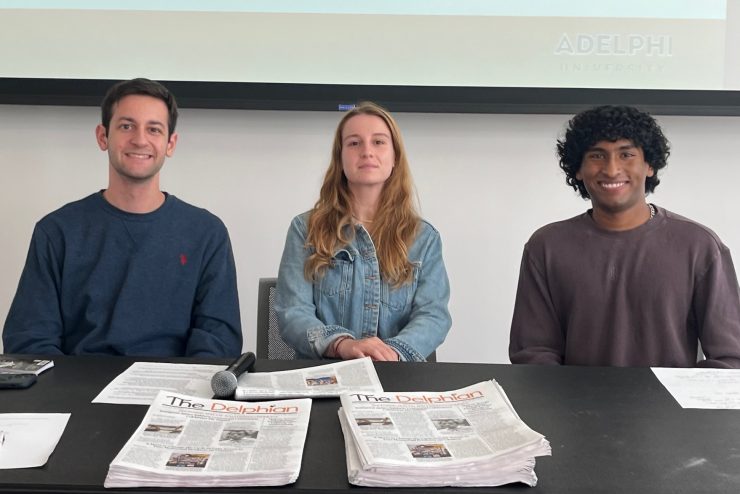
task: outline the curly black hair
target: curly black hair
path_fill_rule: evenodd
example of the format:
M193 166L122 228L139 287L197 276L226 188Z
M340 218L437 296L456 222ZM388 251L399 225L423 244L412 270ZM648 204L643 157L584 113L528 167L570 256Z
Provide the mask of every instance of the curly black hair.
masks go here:
M580 170L584 155L595 143L602 141L614 142L621 139L628 139L637 147L642 149L646 162L654 169L653 177L646 177L645 188L646 193L651 193L659 183L658 171L666 166L670 146L660 127L652 116L633 107L604 105L580 112L568 122L564 139L557 140L557 148L560 168L566 173L566 183L580 193L584 199L591 199L582 181L576 178L576 174Z

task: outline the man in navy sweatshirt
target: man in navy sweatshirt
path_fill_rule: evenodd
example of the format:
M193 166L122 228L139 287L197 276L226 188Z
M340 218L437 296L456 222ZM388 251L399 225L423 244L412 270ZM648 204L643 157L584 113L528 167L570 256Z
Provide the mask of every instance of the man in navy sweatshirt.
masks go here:
M109 187L52 212L37 223L19 285L4 326L3 339L5 353L134 355L139 356L236 356L241 352L242 340L235 267L229 236L224 224L210 212L190 205L159 189L159 174L165 160L175 151L177 107L174 97L163 85L143 78L116 83L107 93L102 104L102 123L95 128L98 146L109 155Z

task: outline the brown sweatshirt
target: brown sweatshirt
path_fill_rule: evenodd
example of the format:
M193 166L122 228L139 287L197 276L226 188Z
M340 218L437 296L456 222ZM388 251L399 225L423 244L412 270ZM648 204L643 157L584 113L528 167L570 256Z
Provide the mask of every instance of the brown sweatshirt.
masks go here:
M543 227L534 233L524 248L510 337L509 355L512 363L566 364L603 366L722 367L740 368L740 290L729 250L711 230L699 224L658 207L656 217L629 231L615 232L599 228L588 213ZM697 362L698 341L707 359Z

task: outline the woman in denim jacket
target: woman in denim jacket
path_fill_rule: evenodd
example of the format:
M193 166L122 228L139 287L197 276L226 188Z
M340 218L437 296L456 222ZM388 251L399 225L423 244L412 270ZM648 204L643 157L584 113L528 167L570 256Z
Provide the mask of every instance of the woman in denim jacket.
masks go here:
M282 337L303 358L331 358L350 359L368 356L377 361L422 361L443 342L452 323L448 310L449 284L442 257L441 239L437 230L418 216L413 203L410 171L398 126L389 113L374 103L361 103L342 118L335 133L332 156L317 203L312 210L294 218L289 229L279 271L275 308Z

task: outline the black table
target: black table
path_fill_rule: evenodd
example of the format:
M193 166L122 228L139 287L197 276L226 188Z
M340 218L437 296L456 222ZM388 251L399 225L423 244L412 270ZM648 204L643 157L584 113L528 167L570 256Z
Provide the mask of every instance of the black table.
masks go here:
M376 367L385 391L451 390L492 378L501 384L522 419L535 430L545 435L552 445L552 457L539 458L535 469L540 481L534 489L518 484L493 488L440 488L441 492L549 493L740 493L740 410L683 410L647 368L610 368L554 367L444 363L376 363ZM94 404L90 401L115 377L126 369L135 359L120 357L55 357L55 367L39 376L39 382L27 390L0 390L0 412L71 412L71 418L57 447L44 468L0 470L0 492L112 492L102 487L109 464L144 417L146 406ZM184 492L357 492L426 492L426 489L377 489L351 486L347 481L343 441L337 416L338 399L314 400L300 477L294 485L274 488L239 488L177 489ZM320 362L258 360L255 371L274 371L321 364ZM166 359L171 362L228 363L220 360ZM137 488L135 492L173 492L169 489Z

